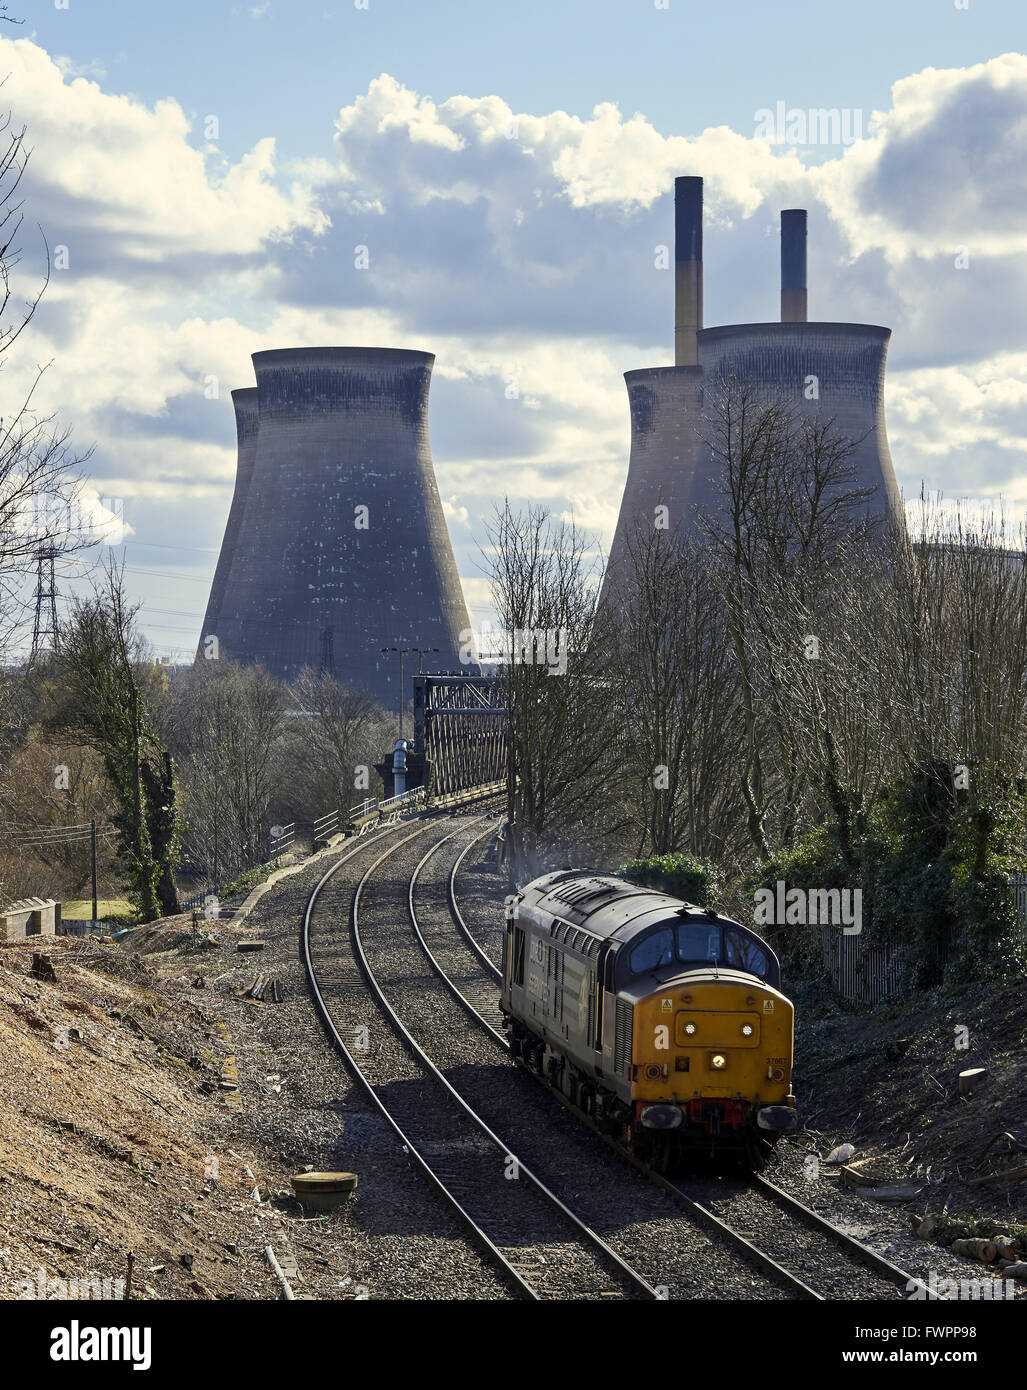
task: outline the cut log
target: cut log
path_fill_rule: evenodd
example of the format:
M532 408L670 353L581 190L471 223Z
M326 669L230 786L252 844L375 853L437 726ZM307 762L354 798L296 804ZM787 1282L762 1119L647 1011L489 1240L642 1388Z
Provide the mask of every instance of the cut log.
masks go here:
M951 1248L953 1253L969 1258L974 1258L983 1263L993 1263L997 1256L997 1248L993 1241L980 1238L955 1240Z
M1005 1235L1000 1235L993 1238L997 1249L999 1258L1016 1262L1023 1253L1022 1248L1019 1242Z
M1022 1181L1027 1178L1027 1164L1013 1169L983 1177L969 1180L969 1185L1002 1184L1008 1182Z
M1004 1276L1016 1280L1020 1282L1027 1283L1027 1262L1018 1262L1008 1266L1004 1271Z
M872 1186L861 1186L857 1189L860 1197L874 1201L900 1203L915 1200L923 1191L923 1185L918 1185L912 1182Z

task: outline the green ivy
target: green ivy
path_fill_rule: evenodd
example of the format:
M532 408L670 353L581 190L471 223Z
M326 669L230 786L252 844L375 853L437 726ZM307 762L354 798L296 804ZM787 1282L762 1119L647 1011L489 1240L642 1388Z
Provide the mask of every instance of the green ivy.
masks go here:
M712 863L687 853L671 853L632 861L620 869L620 875L632 882L661 891L706 908L715 906L720 890L719 872Z

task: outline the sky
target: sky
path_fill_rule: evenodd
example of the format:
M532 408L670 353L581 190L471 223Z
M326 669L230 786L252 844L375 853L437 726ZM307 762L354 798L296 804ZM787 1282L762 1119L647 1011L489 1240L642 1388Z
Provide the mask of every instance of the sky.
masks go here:
M267 348L330 344L418 348L436 353L430 412L433 459L473 623L479 626L489 607L479 548L495 501L539 502L610 541L626 472L630 429L622 372L672 362L672 288L653 251L672 240L672 184L679 173L705 177L705 324L778 318L777 221L782 207L809 208L810 319L879 323L892 328L885 407L899 486L1027 504L1027 15L1020 0L915 0L698 4L691 0L356 0L154 4L8 1L21 26L0 25L2 94L33 150L25 181L21 285L28 293L46 235L56 267L31 330L6 357L0 379L2 414L46 363L36 401L73 429L96 498L126 522L125 572L155 650L184 658L194 651L235 479L233 388L253 384L250 353ZM781 104L788 113L836 107L850 139L810 144L767 141L761 112ZM75 563L63 563L62 594L73 592ZM367 246L370 266L358 270L356 247Z

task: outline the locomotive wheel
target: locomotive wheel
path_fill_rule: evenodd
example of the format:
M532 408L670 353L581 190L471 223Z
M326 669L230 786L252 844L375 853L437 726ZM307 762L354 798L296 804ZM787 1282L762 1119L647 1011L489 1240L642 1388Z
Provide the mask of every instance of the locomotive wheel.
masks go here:
M748 1165L753 1172L759 1173L763 1171L775 1150L776 1138L765 1137L761 1134L749 1134L746 1143L746 1157Z

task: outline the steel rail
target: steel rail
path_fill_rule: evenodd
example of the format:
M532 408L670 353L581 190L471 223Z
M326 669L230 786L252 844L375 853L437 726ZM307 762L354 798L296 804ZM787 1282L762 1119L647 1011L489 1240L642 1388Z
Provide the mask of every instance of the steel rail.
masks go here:
M341 1054L350 1072L396 1136L400 1144L430 1185L456 1215L478 1249L511 1280L520 1296L537 1301L538 1295L511 1264L455 1196L444 1184L380 1099L372 1084L364 1074L335 1024L318 984L313 965L310 946L310 933L312 913L320 891L338 869L371 841L381 838L389 832L385 831L379 836L369 837L329 868L312 890L305 912L302 930L302 943L305 968L318 1011L334 1045ZM427 829L427 825L399 842L405 843Z
M359 930L359 912L361 895L368 880L380 865L414 836L410 836L385 850L365 872L354 890L350 919L353 944L369 986L404 1043L472 1123L506 1159L514 1161L519 1178L523 1178L574 1230L580 1240L597 1251L612 1264L620 1275L649 1299L660 1300L656 1289L628 1264L590 1227L577 1216L514 1152L490 1127L443 1074L405 1026L390 1003L376 977L365 953ZM412 890L408 889L408 903L412 904ZM443 840L453 839L458 830Z
M323 1022L353 1075L434 1190L453 1211L477 1247L512 1283L519 1296L541 1302L539 1292L531 1285L452 1192L389 1111L343 1039L318 984L312 956L310 940L313 909L322 887L351 855L347 855L329 869L312 891L304 918L303 941L305 967ZM647 1298L658 1299L660 1295L552 1194L467 1104L434 1065L396 1015L372 971L359 934L360 895L372 874L395 852L429 828L432 821L393 844L366 869L353 893L350 914L351 938L363 976L403 1042L421 1062L469 1118L506 1159L514 1159L519 1174L575 1228L579 1236L617 1267L618 1272Z
M919 1299L937 1299L938 1295L916 1278L838 1227L785 1190L761 1174L751 1174L750 1181L755 1188L792 1213L814 1230L830 1234L853 1258L905 1288Z
M603 1132L597 1125L544 1077L525 1066L526 1070L621 1157L662 1188L702 1224L721 1235L764 1267L801 1291L802 1297L820 1301L827 1300L691 1196L672 1180L654 1170L619 1142ZM753 1174L748 1178L754 1188L787 1209L812 1228L835 1241L854 1259L866 1265L919 1298L938 1298L921 1281L845 1232L761 1175ZM460 933L493 977L500 978L502 973L484 953L471 935L456 898L456 875L470 849L484 837L484 832L470 841L455 861L449 874L448 899L451 914ZM444 977L451 992L460 999L464 1007L492 1037L500 1040L509 1053L508 1044L462 994L448 977ZM429 950L433 966L444 976L442 969Z
M501 980L502 972L484 951L472 935L460 910L456 897L456 876L467 854L489 832L486 830L471 840L455 861L450 871L448 883L448 903L450 912L462 936L481 962L496 980Z

